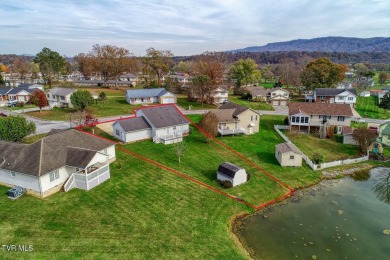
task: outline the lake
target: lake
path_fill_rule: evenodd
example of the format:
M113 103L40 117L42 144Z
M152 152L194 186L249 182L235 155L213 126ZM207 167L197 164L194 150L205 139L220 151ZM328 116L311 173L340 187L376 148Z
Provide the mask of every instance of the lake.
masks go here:
M259 259L390 259L390 236L383 233L390 229L390 168L377 168L370 171L369 175L361 175L357 178L347 177L337 180L324 181L313 187L297 192L294 197L240 221L236 229L236 233L245 247L251 251L252 256Z

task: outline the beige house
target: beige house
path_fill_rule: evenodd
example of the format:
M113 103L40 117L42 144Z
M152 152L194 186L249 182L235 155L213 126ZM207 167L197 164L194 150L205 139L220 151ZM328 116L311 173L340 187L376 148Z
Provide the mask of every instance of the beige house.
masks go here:
M218 133L221 135L248 134L253 134L259 132L260 113L246 107L241 106L234 103L228 102L221 106L216 110L212 111L213 114L215 114L218 120Z
M351 107L349 104L321 103L294 102L289 104L289 119L290 129L294 129L300 131L298 132L304 131L306 132L317 131L325 127L337 127L337 134L343 134L343 127L349 127L351 123L351 119L353 115Z
M302 166L302 155L301 151L292 143L290 142L287 142L276 145L275 154L276 159L277 159L281 166L293 166L298 167Z
M246 87L246 89L252 96L252 100L255 101L264 101L276 106L283 105L283 106L287 105L289 98L289 91L286 90L281 88L276 88L266 89L263 87Z
M382 144L386 146L390 146L390 122L388 122L379 126L379 139L380 139Z

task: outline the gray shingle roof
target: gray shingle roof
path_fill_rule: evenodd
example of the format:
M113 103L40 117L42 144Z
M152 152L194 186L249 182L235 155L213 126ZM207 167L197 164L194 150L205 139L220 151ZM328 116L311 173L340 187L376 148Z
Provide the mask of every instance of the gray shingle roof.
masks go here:
M8 88L0 87L0 95L4 95L8 93L10 91L11 91L12 88Z
M66 165L79 168L85 168L88 164L91 161L98 151L74 147L67 147L66 161Z
M174 105L167 105L163 106L156 106L137 109L143 112L145 116L149 121L155 128L160 128L170 126L180 125L185 124L189 124L189 122L178 110Z
M300 151L293 143L289 142L284 142L286 143L283 143L276 145L278 151L282 153L289 152L294 152L298 154L303 154Z
M142 117L136 117L122 120L118 120L115 124L119 124L125 132L129 132L147 129L150 129L150 125L147 122L144 117L140 116Z
M356 95L356 90L354 89L346 89L328 88L317 88L314 90L317 96L335 96L345 91L347 91L355 95Z
M80 149L85 149L99 151L114 145L112 142L75 130L68 130L49 135L31 145L1 141L0 142L0 168L35 176L41 176L66 165L67 161L67 157L68 147L73 147L77 146ZM80 158L86 162L88 158Z
M218 109L211 112L216 115L217 118L219 123L230 122L236 121L236 120L233 115L236 110L237 109L232 108L230 109Z
M227 102L218 108L218 110L225 109L235 109L233 116L237 116L242 113L249 109L248 107L241 106L232 102Z
M236 165L229 162L225 162L221 164L220 164L218 168L218 172L222 173L227 176L233 178L235 177L236 172L244 168L242 168Z
M169 91L167 91L163 88L154 88L152 89L141 89L127 90L127 96L131 98L139 98L154 97L158 97L163 95L167 93Z
M71 94L76 91L76 89L68 88L54 88L49 90L45 93L51 93L52 95L63 96L65 97L66 96L70 94Z

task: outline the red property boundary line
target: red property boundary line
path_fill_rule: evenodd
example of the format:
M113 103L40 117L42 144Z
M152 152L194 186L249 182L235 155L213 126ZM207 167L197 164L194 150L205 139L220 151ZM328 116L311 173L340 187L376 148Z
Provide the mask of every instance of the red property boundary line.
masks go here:
M224 143L218 140L213 136L206 132L185 115L178 109L176 105L170 104L158 104L160 105L145 106L140 108L146 108L164 106L174 106L176 110L192 124L204 135L212 139L220 145L234 154L261 172L280 185L289 190L287 193L274 199L257 206L251 204L211 186L189 176L157 162L121 147L120 143L101 136L86 131L81 128L86 127L92 126L90 124L82 125L74 128L83 132L114 143L118 145L118 149L128 154L141 160L145 161L158 167L171 172L179 176L196 183L201 186L227 197L232 199L249 207L257 211L267 206L271 205L288 197L294 194L294 189L290 187L266 171L255 164L233 149L228 146ZM115 119L98 122L97 124L109 123L110 122L115 122L119 120L123 120L136 117L136 115L126 117L122 117L119 119ZM139 108L133 110L135 114Z

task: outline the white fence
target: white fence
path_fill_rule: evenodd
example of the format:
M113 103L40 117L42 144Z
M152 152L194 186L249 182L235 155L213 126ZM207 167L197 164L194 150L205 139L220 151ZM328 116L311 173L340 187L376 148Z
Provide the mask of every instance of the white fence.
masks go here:
M367 161L369 157L368 154L365 156L357 158L342 160L319 164L319 165L311 161L309 157L305 155L301 150L300 152L302 153L302 157L309 166L314 170L324 169L327 168L336 166L343 165L351 164L360 162ZM288 137L283 134L280 130L281 129L285 130L289 129L289 126L279 125L274 125L274 128L277 133L287 142L291 142L288 138Z

